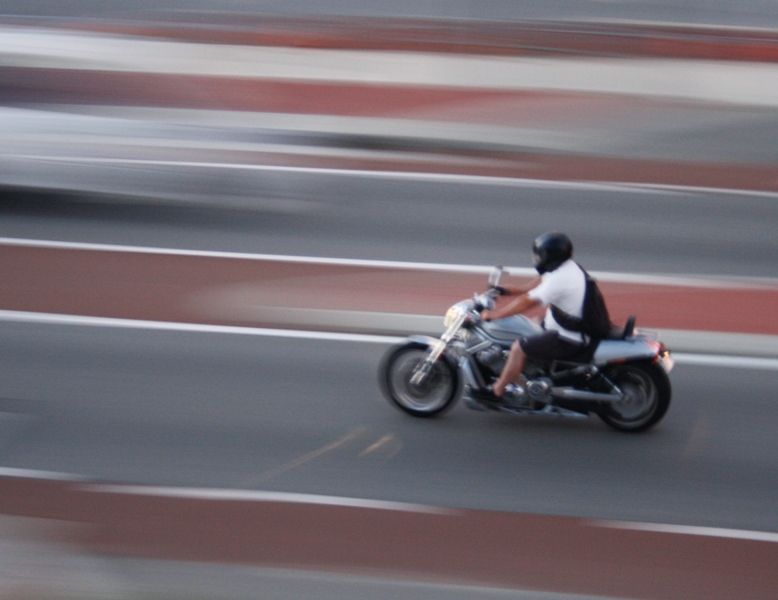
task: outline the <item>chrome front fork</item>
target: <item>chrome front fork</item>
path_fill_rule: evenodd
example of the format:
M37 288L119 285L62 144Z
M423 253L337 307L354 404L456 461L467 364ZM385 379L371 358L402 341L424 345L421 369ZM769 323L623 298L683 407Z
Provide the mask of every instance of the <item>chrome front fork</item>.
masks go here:
M418 364L414 370L409 383L415 386L421 385L432 370L433 365L438 361L448 345L457 333L463 324L468 315L462 314L455 322L451 324L436 343L430 347L430 351L423 361Z

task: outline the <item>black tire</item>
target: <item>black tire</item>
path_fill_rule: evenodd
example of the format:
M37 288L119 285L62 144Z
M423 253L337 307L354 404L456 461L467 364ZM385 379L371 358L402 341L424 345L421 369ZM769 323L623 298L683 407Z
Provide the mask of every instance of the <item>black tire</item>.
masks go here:
M648 430L663 418L669 407L671 398L671 385L666 373L660 366L650 363L638 362L618 365L608 368L605 372L606 376L618 386L626 395L625 400L613 404L598 412L598 416L611 427L620 431L636 433Z
M428 355L429 349L425 344L410 342L390 349L384 357L379 368L379 382L384 396L395 406L404 412L413 416L425 418L439 416L454 405L458 397L459 381L457 370L442 357L436 362L423 384L419 386L413 386L410 381L415 366Z

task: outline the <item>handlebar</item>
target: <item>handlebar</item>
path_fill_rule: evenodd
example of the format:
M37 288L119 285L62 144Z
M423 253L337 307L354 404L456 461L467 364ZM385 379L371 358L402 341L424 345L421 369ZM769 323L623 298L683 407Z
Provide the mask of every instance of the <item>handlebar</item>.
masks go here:
M483 310L493 308L494 304L494 299L500 295L499 291L495 287L491 287L481 294L475 294L473 298L474 304L474 310L479 313Z

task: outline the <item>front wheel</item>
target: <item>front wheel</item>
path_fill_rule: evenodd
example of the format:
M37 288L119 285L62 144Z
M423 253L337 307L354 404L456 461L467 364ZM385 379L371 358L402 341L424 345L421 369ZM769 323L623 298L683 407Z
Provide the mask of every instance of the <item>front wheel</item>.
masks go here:
M420 417L431 417L439 415L452 406L457 398L458 386L457 370L442 358L435 362L420 383L414 384L411 380L415 371L422 365L429 352L428 346L412 342L390 349L385 356L379 369L379 381L385 397L399 409L413 416Z
M618 430L626 432L639 432L647 430L661 420L669 407L671 396L671 388L669 379L663 369L656 364L642 363L628 363L611 367L604 374L619 387L624 395L622 400L611 404L597 414L608 425Z

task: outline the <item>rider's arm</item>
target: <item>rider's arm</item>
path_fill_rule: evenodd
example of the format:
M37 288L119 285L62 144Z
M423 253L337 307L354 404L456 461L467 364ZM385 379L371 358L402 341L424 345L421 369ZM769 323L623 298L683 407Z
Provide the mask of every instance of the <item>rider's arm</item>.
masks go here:
M532 299L525 293L505 305L491 310L485 310L481 312L481 317L486 321L504 318L510 316L524 312L541 304L539 300Z
M535 277L523 286L501 286L503 296L518 296L526 293L530 290L538 286L541 281L541 277Z

